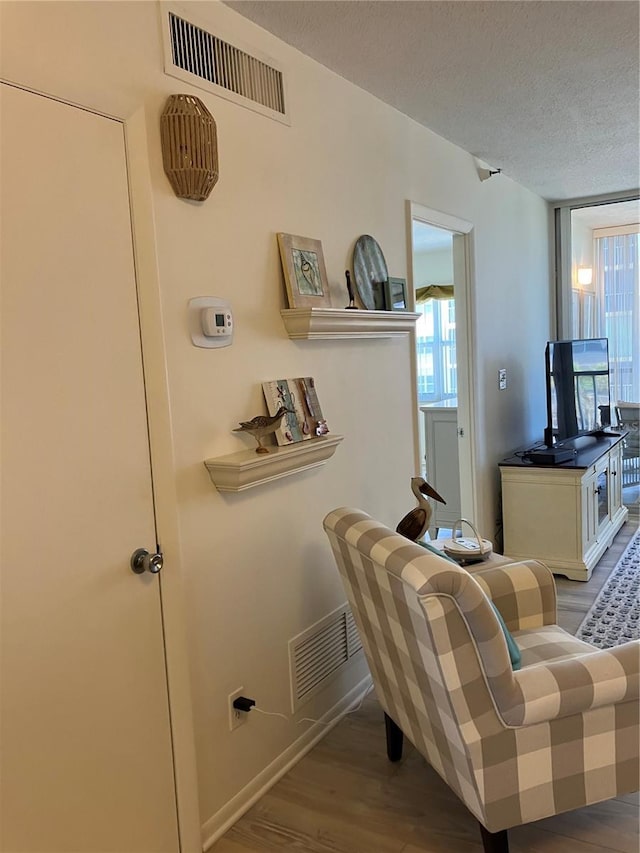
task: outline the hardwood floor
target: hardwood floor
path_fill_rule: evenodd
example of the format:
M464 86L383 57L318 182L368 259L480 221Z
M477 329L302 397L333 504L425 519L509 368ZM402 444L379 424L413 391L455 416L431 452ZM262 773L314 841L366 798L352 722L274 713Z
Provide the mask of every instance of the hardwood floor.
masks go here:
M477 822L445 784L405 739L404 760L394 765L386 759L384 716L374 696L368 697L358 711L347 716L222 837L212 848L213 853L262 853L287 850L302 853L483 853ZM638 818L640 801L637 795L630 795L509 830L511 853L639 853ZM624 526L586 584L557 578L560 624L569 631L575 631L638 525L636 518Z

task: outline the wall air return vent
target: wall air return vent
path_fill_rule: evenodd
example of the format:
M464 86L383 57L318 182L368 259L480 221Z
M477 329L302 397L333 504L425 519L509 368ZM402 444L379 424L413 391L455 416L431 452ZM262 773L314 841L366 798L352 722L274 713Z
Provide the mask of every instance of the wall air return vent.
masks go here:
M349 605L345 604L289 641L289 654L291 685L292 709L293 713L321 689L362 649L361 643Z
M247 51L223 38L218 26L198 26L162 3L165 58L165 73L284 123L290 124L287 113L284 75L274 62L255 51Z

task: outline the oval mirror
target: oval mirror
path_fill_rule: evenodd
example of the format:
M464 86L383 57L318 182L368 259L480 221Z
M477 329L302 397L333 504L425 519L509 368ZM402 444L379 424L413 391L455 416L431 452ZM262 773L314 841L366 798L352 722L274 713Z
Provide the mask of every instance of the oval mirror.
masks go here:
M354 277L360 299L366 309L373 310L377 308L374 285L385 283L388 278L387 265L381 249L376 240L371 235L361 235L354 246L353 259ZM378 293L382 292L383 288L379 286Z

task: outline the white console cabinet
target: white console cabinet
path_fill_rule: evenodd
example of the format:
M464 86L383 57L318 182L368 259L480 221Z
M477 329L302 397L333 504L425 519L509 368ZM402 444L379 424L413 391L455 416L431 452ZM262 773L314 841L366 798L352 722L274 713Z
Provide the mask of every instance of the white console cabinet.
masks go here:
M554 466L544 466L527 463L518 455L500 462L502 486L504 553L514 559L534 558L545 562L553 572L575 580L587 581L597 563L626 519L629 510L622 504L622 482L621 471L622 435L597 439L590 437L578 440L574 461Z

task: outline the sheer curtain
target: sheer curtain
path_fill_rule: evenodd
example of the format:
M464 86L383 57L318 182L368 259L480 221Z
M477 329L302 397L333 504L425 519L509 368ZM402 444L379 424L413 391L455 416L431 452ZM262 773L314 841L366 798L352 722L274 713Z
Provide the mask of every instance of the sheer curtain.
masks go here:
M640 402L640 292L639 273L640 251L640 232L595 237L596 284L598 296L598 315L599 335L608 337L611 372L611 394L612 404L622 400Z

